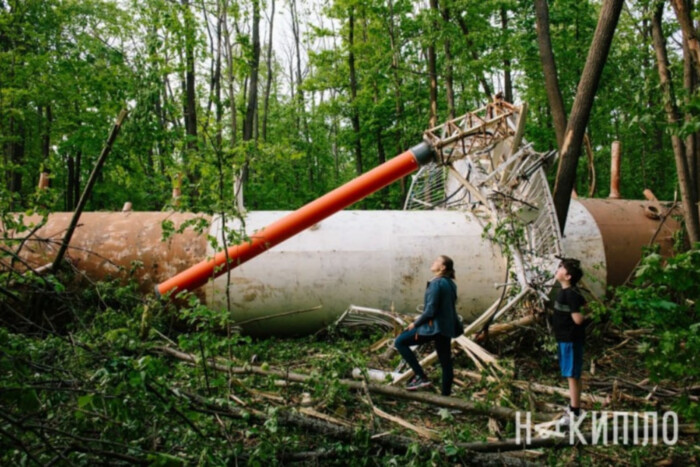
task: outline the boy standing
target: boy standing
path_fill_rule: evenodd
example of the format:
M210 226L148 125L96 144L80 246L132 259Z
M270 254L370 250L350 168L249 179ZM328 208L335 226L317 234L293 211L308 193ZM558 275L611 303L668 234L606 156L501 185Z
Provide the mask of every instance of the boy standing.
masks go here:
M555 274L555 278L561 286L555 301L552 321L555 337L558 343L559 362L562 376L568 379L570 398L570 406L565 415L558 421L558 425L563 427L571 425L573 415L578 417L580 413L581 375L583 360L584 328L583 324L584 319L580 309L587 303L580 291L576 286L583 274L578 260L567 258L563 258Z

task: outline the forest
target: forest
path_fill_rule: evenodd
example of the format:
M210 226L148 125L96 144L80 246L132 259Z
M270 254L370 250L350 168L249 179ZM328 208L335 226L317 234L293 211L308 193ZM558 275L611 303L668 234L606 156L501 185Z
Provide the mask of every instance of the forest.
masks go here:
M0 0L0 232L0 463L7 465L261 465L265 464L340 465L687 465L699 462L700 390L700 215L700 8L694 0L310 0ZM241 333L230 310L210 309L193 294L176 304L141 294L134 280L85 281L64 257L40 270L22 262L20 252L33 231L22 219L61 212L136 211L175 211L245 218L245 211L294 210L421 142L425 131L488 103L494 96L529 107L524 137L538 152L558 151L558 164L546 172L561 225L572 197L607 198L610 194L612 144L621 146L620 196L642 200L645 190L684 209L671 257L650 248L628 281L588 307L587 365L597 370L584 390L591 408L677 414L681 424L676 444L573 446L552 439L525 451L503 442L516 436L515 411L548 411L565 400L557 391L556 345L544 319L500 335L494 332L483 345L506 369L495 376L462 354L454 358L459 389L451 401L429 394L410 397L397 388L369 382L366 370L400 362L377 345L387 337L386 329L335 328L293 339L255 338ZM410 186L404 178L358 202L353 210L402 210ZM364 380L351 378L353 368L363 369Z

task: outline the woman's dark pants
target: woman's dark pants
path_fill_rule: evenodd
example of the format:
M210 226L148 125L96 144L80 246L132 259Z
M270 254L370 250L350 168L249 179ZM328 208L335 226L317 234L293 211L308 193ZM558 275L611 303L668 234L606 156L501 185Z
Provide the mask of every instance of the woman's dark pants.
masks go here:
M450 396L453 379L453 368L451 356L451 338L439 334L427 336L417 334L417 330L415 329L409 331L405 331L396 338L394 343L395 347L417 376L427 380L427 377L424 372L410 346L423 344L434 340L438 357L442 370L442 385L441 389L442 395Z

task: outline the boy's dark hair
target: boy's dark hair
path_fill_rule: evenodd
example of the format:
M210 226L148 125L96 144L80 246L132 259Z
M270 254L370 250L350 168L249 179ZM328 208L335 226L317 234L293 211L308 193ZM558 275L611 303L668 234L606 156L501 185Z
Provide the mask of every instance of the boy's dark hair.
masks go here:
M575 286L579 281L583 275L579 260L572 258L561 258L561 266L566 269L567 273L570 277L570 285Z

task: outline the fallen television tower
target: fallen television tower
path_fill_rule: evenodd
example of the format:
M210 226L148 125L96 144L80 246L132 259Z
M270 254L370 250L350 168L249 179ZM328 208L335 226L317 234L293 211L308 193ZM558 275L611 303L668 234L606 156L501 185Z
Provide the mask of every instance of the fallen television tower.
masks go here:
M653 240L669 251L677 224L667 215L661 220L648 217L651 202L614 199L572 199L565 237L561 237L544 169L557 154L536 152L523 140L526 106L515 106L498 99L488 105L425 132L423 143L293 212L255 211L245 214L245 229L241 220L169 212L83 213L67 254L73 265L93 279L133 274L143 289L168 298L184 291L195 293L213 309L227 309L246 332L258 335L286 335L310 333L333 322L352 304L413 314L421 302L430 262L441 253L454 258L459 292L458 311L475 327L504 315L526 300L545 300L560 255L580 258L584 266L586 284L593 295L602 295L608 287L625 281L641 255L641 247ZM55 254L71 213L55 213L30 237L21 253L24 262L37 267L48 263ZM354 211L342 209L416 170L403 211ZM162 223L167 220L177 226L199 219L209 226L202 234L190 229L162 241ZM225 245L232 232L244 240L232 245ZM215 249L207 238L217 238Z

